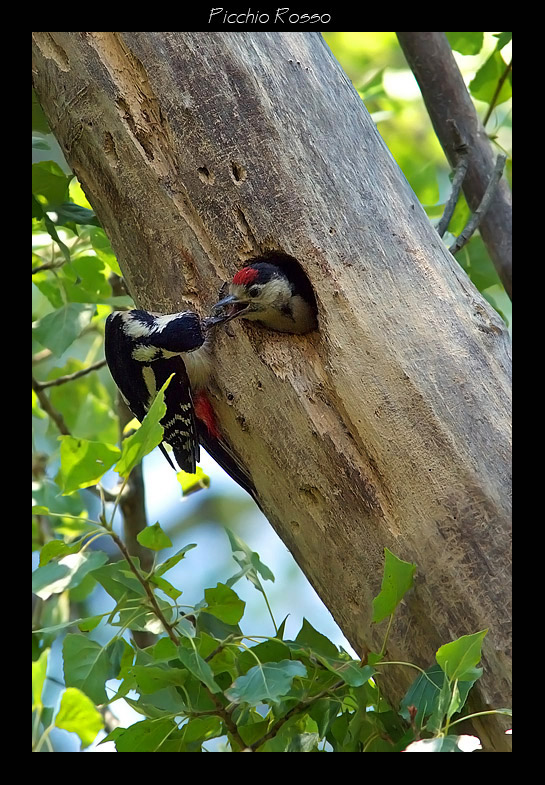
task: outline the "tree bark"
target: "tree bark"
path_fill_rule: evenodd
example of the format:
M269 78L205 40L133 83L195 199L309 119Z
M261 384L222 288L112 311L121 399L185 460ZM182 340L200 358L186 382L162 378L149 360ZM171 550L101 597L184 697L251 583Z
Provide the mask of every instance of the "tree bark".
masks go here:
M222 431L250 468L263 510L357 651L380 646L385 628L370 626L371 600L380 587L384 547L419 566L417 582L393 627L387 656L428 667L441 643L489 627L484 647L484 675L475 690L472 708L509 706L510 664L509 564L510 480L509 338L501 319L483 299L439 239L349 81L317 33L60 32L34 34L34 85L53 129L112 242L131 293L140 306L166 313L189 307L206 314L220 287L247 259L268 249L278 249L298 259L316 289L320 330L305 337L274 333L249 323L233 322L231 335L220 333L215 344L216 370L211 393ZM477 729L490 750L507 750L503 718L485 717ZM395 701L415 677L412 669L383 667L384 691Z
M476 111L444 32L396 32L397 36L408 63L417 80L435 131L450 164L454 169L458 161L460 136L468 149L468 170L462 187L470 209L475 211L480 203L494 169L494 157L490 141ZM479 230L489 253L508 295L512 298L512 205L511 194L507 181L503 177L496 189L490 208L480 221Z

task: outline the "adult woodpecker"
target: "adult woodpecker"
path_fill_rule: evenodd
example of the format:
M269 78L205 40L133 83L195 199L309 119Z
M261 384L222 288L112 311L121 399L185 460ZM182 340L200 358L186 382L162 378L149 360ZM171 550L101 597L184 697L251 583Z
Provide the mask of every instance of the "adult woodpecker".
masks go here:
M213 313L226 315L226 322L239 316L246 319L258 321L270 329L290 333L305 333L317 328L315 296L309 281L298 265L289 258L274 252L269 252L254 260L250 260L245 267L237 272L227 287L228 294L213 306Z
M193 473L200 456L199 442L230 476L255 498L255 491L251 478L220 435L210 402L204 390L212 369L210 350L212 328L228 319L228 314L201 319L195 312L185 312L163 315L142 310L133 310L124 312L113 312L107 318L105 328L105 355L110 372L128 407L138 420L142 421L158 391L171 374L175 374L165 392L166 413L161 421L164 431L164 439L173 449L174 456L181 469ZM162 443L160 448L170 465L176 469Z

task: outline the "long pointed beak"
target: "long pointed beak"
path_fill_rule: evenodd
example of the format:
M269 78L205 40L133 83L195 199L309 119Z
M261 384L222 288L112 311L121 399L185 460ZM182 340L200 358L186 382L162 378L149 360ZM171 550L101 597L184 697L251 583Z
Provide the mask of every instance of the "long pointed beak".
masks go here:
M213 306L212 311L214 313L221 309L225 309L227 306L236 304L241 302L235 295L229 295L219 301Z
M205 332L221 324L223 324L230 320L232 316L226 313L227 314L223 314L214 316L206 317L201 320L201 329Z
M231 294L223 298L214 305L212 309L213 318L218 318L224 323L229 321L241 315L249 309L252 304L240 299L235 295Z

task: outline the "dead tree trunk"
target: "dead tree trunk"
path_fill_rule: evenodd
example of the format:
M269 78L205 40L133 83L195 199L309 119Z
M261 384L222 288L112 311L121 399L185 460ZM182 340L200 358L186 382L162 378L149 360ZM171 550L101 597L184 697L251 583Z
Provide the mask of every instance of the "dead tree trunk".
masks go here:
M212 392L221 428L250 468L264 511L356 649L376 647L385 630L369 628L371 598L379 589L384 546L418 565L417 585L393 627L389 657L431 665L436 647L459 636L489 627L476 708L510 704L510 559L509 340L500 317L485 302L441 242L383 142L358 95L317 33L60 32L34 34L34 85L52 127L111 240L133 297L142 306L169 313L187 306L205 314L221 286L246 259L267 249L280 249L298 259L315 287L319 309L319 331L307 336L287 336L242 323L233 324L234 338L222 333L216 343L217 371ZM507 749L501 719L487 716L478 729L491 750ZM384 668L385 692L397 698L414 677L407 668Z

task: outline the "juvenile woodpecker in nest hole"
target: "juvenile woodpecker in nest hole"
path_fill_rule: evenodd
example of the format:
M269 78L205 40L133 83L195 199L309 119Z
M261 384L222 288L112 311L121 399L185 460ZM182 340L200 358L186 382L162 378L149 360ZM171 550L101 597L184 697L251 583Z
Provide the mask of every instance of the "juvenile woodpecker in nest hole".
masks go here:
M226 315L226 322L239 316L249 320L256 320L269 329L290 333L305 333L317 328L315 296L309 281L297 264L280 254L269 252L254 260L250 260L247 266L237 272L227 287L228 294L214 306L213 313Z
M194 474L200 455L199 442L230 476L255 498L255 491L251 478L219 433L212 408L204 389L208 381L212 367L210 353L211 344L210 333L213 327L229 319L228 314L201 319L196 313L186 312L164 315L138 310L114 312L107 317L105 329L105 355L110 372L128 407L138 420L142 421L158 391L171 374L175 374L165 392L166 413L161 421L164 431L164 440L172 447L174 456L181 469ZM170 465L175 468L163 444L159 446Z

